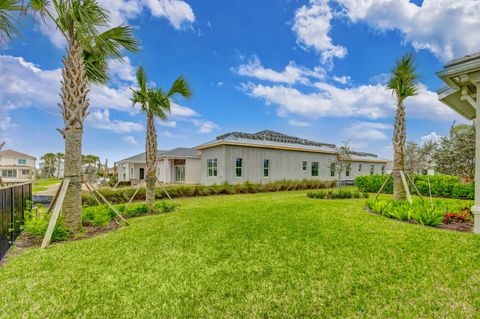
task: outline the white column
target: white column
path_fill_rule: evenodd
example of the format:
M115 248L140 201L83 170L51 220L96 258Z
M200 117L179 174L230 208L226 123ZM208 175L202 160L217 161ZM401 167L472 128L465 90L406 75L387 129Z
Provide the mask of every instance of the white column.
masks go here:
M168 158L164 158L164 165L165 183L169 183L170 181L170 167Z
M475 122L476 130L475 167L475 200L474 205L472 208L472 212L474 215L474 233L480 234L480 119L479 115L480 105L480 100L479 96L480 88L480 83L476 83L477 92L476 101L477 106L476 111L476 118Z

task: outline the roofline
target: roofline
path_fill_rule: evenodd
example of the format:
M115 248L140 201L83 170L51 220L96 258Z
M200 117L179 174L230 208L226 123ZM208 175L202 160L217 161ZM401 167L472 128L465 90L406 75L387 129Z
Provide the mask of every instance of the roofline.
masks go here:
M308 152L318 153L333 154L338 154L335 151L317 150L301 148L291 147L280 146L268 145L248 144L244 143L232 142L218 141L220 142L215 142L210 144L197 146L196 149L201 150L210 148L223 145L238 146L242 146L256 148L276 149L283 150L288 150Z

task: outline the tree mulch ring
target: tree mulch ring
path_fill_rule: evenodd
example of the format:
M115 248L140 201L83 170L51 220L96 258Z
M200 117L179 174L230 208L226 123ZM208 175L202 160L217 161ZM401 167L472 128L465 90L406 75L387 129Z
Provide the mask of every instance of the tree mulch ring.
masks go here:
M49 245L55 245L56 243L60 243L70 241L74 241L86 239L96 237L122 227L122 225L118 223L113 219L108 225L104 226L100 226L84 225L80 234L75 236L72 236L63 241L53 242ZM5 263L9 257L20 255L23 250L32 247L40 247L43 240L43 238L33 236L25 232L22 232L15 242L11 248L0 262L0 266Z

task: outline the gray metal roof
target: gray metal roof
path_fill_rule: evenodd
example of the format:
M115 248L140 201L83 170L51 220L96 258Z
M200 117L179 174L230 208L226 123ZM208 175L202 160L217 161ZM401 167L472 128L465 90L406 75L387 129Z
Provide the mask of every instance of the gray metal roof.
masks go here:
M157 152L158 158L168 157L187 158L197 158L200 156L200 152L193 148L187 148L179 147L169 150L158 150ZM144 163L146 162L146 153L144 152L125 159L119 161L119 162Z

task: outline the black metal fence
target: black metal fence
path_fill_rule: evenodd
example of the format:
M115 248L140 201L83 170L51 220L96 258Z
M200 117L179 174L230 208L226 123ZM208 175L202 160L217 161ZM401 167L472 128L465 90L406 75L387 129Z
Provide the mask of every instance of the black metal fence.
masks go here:
M1 260L11 245L16 239L20 233L24 220L24 214L27 201L32 201L32 182L4 187L5 188L0 188L0 258Z

